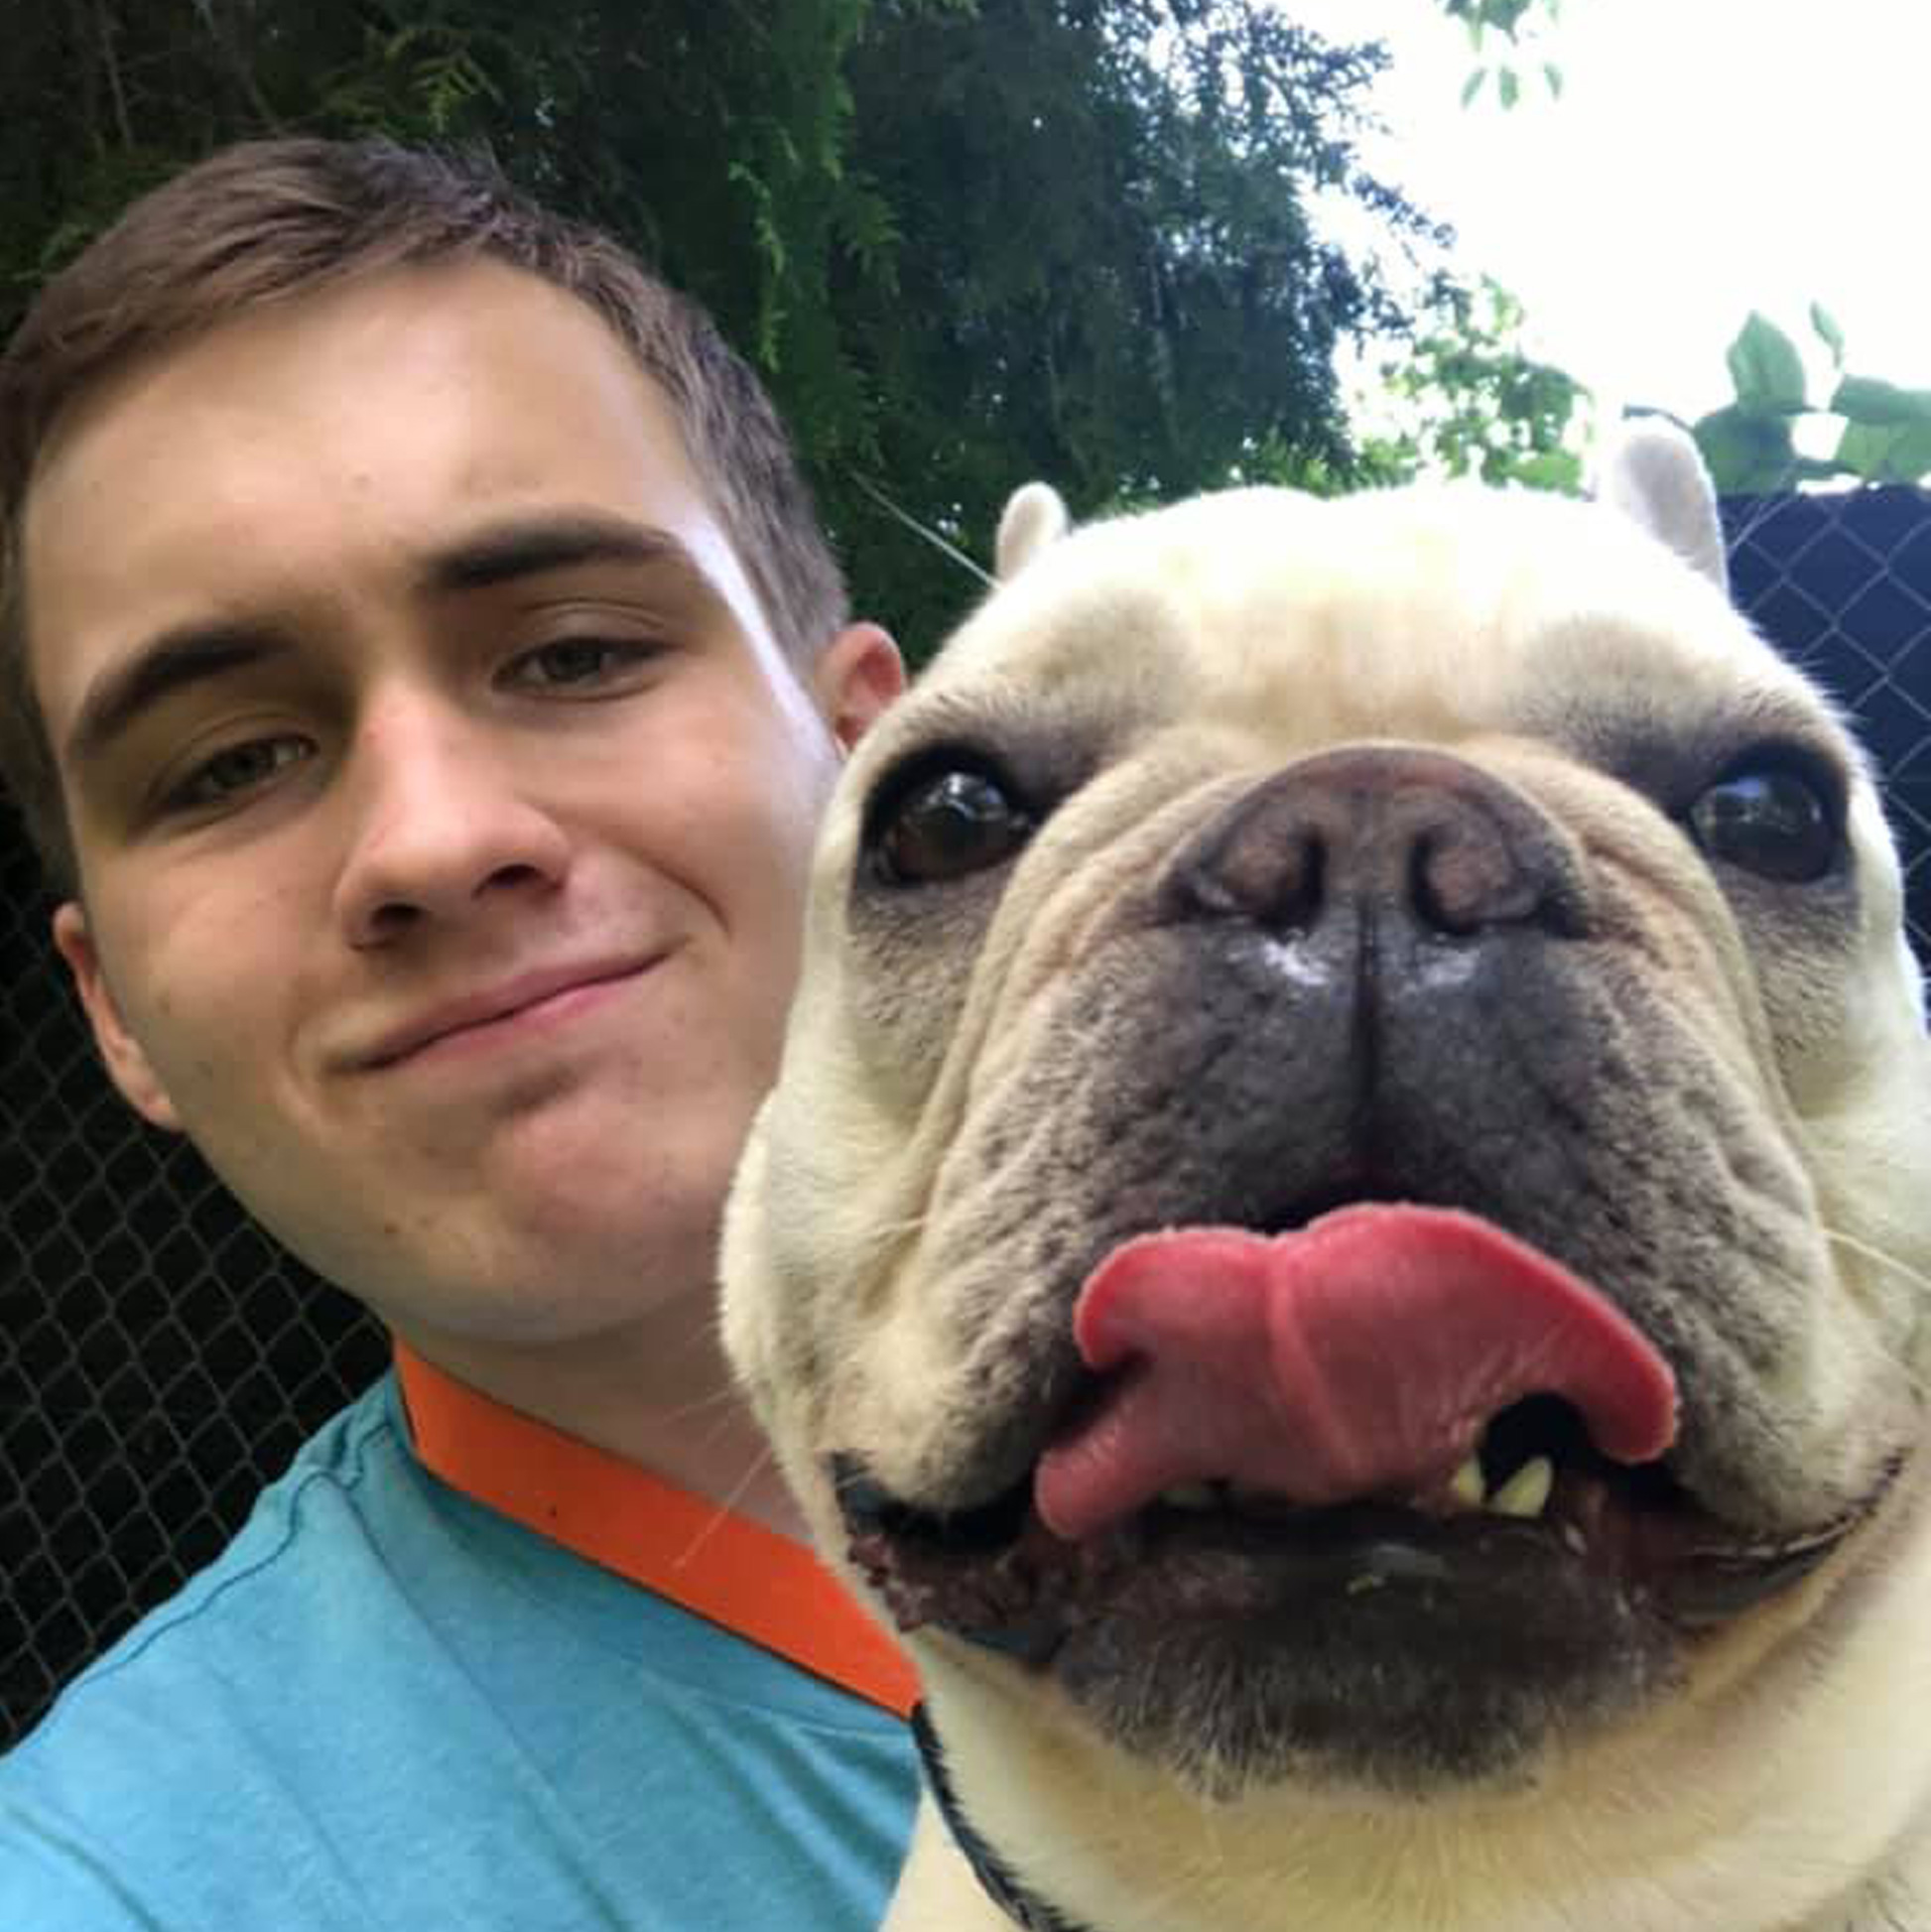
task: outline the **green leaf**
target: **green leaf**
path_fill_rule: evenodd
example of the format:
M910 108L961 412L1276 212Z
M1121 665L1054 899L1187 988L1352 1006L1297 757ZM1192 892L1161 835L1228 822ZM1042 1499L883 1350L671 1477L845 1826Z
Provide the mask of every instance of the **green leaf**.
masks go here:
M1505 109L1512 109L1517 105L1520 89L1519 77L1513 67L1503 66L1498 71L1498 91L1501 106Z
M1899 433L1898 443L1892 452L1892 480L1909 483L1921 482L1931 471L1931 430L1923 426L1915 426Z
M1462 89L1461 104L1464 109L1470 107L1478 96L1486 77L1487 71L1486 67L1478 67L1469 76Z
M1804 372L1799 354L1788 336L1759 313L1753 311L1728 351L1728 365L1739 405L1749 410L1781 414L1797 414L1806 408Z
M1847 425L1838 445L1835 458L1850 472L1868 480L1882 470L1897 431L1856 423Z
M1813 329L1830 349L1834 366L1841 369L1845 352L1845 340L1841 329L1833 317L1818 303L1812 302L1809 313Z
M1530 487L1570 494L1580 494L1583 482L1583 463L1581 457L1567 451L1552 451L1518 460L1513 466L1512 479Z
M1797 458L1788 424L1777 416L1766 416L1733 405L1701 418L1691 429L1719 493L1761 494L1784 488Z
M1909 389L1877 379L1848 376L1840 382L1828 407L1854 424L1878 427L1931 424L1931 390Z
M1544 62L1542 70L1552 99L1560 99L1563 93L1564 77L1562 68L1554 62Z
M1838 480L1850 473L1844 464L1834 459L1798 455L1789 471L1789 482L1791 486L1804 481L1817 481L1822 482Z
M1835 455L1838 463L1870 483L1913 483L1931 471L1931 424L1897 425L1886 427L1855 422L1848 425Z

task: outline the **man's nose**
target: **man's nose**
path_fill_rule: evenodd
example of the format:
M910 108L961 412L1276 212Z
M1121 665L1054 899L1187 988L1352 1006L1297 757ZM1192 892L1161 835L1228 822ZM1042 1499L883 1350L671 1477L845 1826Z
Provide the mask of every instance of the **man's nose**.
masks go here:
M486 726L440 698L413 694L389 699L363 718L351 748L345 789L353 810L349 843L335 888L336 915L350 946L365 948L386 944L427 923L459 924L513 892L544 892L562 881L571 849L564 828L528 791L536 768Z

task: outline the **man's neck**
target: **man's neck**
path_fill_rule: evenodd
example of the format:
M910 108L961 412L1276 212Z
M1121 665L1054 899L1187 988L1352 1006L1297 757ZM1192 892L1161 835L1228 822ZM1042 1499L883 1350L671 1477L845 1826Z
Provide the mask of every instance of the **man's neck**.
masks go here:
M730 1374L716 1335L713 1290L654 1309L649 1319L629 1329L554 1343L510 1342L393 1324L398 1339L441 1369L497 1401L645 1469L661 1479L802 1542L808 1534L760 1430Z

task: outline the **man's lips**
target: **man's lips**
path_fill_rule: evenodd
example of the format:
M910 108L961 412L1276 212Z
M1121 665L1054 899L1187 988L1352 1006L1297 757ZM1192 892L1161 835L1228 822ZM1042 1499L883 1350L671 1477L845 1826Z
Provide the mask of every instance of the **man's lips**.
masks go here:
M526 1015L535 1017L535 1009L561 1005L573 994L589 992L633 978L659 963L662 953L575 963L527 971L483 989L463 994L413 1013L402 1021L377 1033L372 1041L349 1055L351 1065L362 1072L395 1067L447 1042L453 1045L466 1037Z

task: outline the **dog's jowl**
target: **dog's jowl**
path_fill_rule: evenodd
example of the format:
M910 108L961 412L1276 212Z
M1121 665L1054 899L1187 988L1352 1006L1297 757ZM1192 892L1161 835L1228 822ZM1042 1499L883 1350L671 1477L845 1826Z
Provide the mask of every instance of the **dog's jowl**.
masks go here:
M820 845L803 985L781 1072L740 1172L725 1235L726 1337L824 1547L905 1638L926 1682L935 1788L890 1922L940 1932L1021 1923L1105 1932L1931 1932L1931 1539L1922 1439L1931 1272L1931 1064L1893 855L1866 762L1829 705L1729 607L1710 492L1686 443L1654 431L1625 444L1602 503L1423 488L1331 501L1244 490L1070 532L1050 490L1021 490L1001 525L999 586L851 759Z

